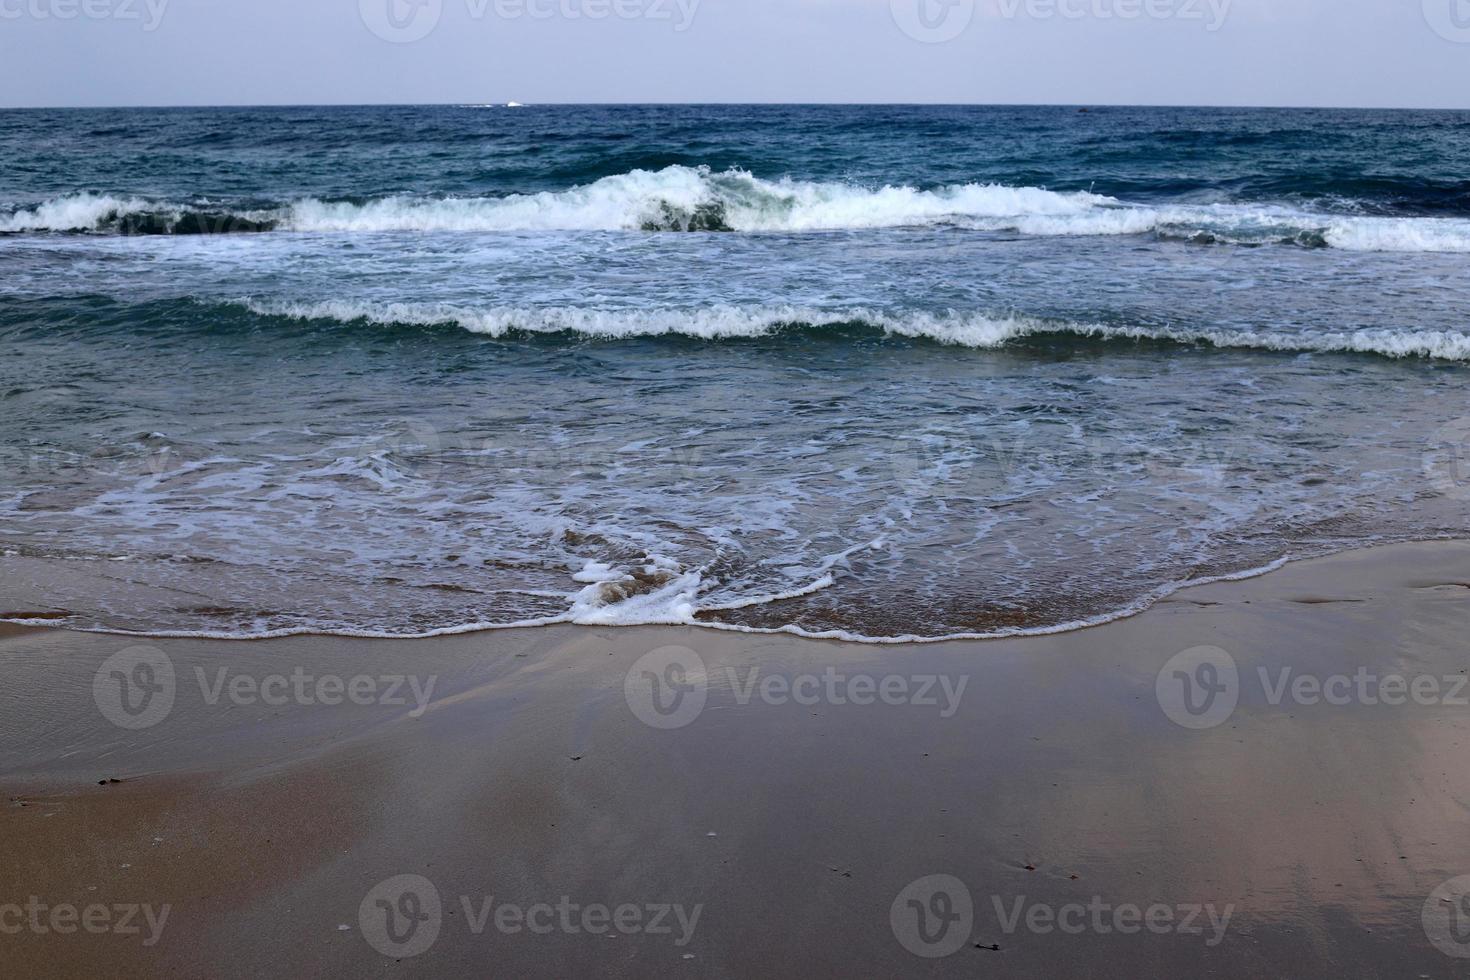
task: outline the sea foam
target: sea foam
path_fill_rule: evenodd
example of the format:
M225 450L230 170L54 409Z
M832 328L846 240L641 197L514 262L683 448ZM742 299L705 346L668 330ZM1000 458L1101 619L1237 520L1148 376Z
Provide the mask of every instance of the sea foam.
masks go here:
M0 215L0 233L16 233L42 231L95 231L124 216L160 210L160 206L136 197L121 198L108 195L81 193L52 199L32 207L18 209L7 215ZM169 206L162 210L175 210Z
M576 307L491 307L476 309L450 305L329 301L314 303L278 303L251 299L241 304L258 315L410 326L455 325L474 333L497 337L519 334L573 333L600 339L681 336L713 341L764 337L789 327L874 326L892 334L978 348L994 347L1018 336L1055 329L1035 319L917 313L891 314L864 308L825 309L777 305L746 307L722 305L688 309L619 310Z
M1361 251L1410 252L1470 252L1470 219L1380 216L1312 212L1280 205L1244 203L1158 205L1131 203L1089 192L971 182L925 189L904 185L865 186L853 183L763 179L743 171L674 165L657 171L635 170L564 190L493 197L388 196L360 203L304 198L272 208L234 213L201 212L207 220L185 220L201 214L198 206L92 194L69 195L0 215L0 233L150 231L163 233L258 230L345 234L432 232L715 231L746 233L789 233L938 226L1039 236L1103 236L1146 235L1240 245L1283 243Z
M725 230L742 232L813 231L929 225L962 217L997 218L1009 216L1078 215L1111 199L1087 193L1058 193L1038 188L966 183L927 191L907 186L862 187L846 183L759 179L739 169L715 173L706 168L672 166L656 172L637 170L568 190L497 198L434 198L390 197L362 204L302 200L289 206L281 220L282 228L301 231L510 231Z
M571 333L604 340L675 336L714 341L762 338L787 330L852 326L877 328L889 335L978 349L991 349L1030 337L1054 335L1105 340L1162 341L1287 352L1375 354L1394 358L1420 357L1470 362L1470 334L1451 331L1384 328L1318 332L1230 328L1199 329L1076 322L1036 317L959 312L884 311L860 307L829 309L795 306L714 306L686 309L603 309L559 306L470 308L451 305L328 301L313 303L283 303L246 299L240 304L258 315L317 320L412 326L453 325L473 333L499 338L521 334Z

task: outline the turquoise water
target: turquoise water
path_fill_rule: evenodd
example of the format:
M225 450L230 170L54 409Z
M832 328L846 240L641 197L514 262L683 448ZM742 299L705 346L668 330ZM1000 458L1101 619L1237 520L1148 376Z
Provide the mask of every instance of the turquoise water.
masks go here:
M1133 610L1185 582L1368 543L1463 534L1470 486L1460 475L1470 312L1470 113L1156 109L835 107L402 107L394 108L0 111L0 613L87 628L249 635L298 630L407 634L533 622L691 622L887 639L1061 628Z

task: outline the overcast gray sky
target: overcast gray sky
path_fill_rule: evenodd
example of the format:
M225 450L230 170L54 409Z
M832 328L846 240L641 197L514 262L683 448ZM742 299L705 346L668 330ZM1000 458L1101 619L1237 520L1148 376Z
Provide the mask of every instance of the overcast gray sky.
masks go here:
M866 102L1099 103L1470 107L1470 0L0 0L0 103L9 106L501 102Z

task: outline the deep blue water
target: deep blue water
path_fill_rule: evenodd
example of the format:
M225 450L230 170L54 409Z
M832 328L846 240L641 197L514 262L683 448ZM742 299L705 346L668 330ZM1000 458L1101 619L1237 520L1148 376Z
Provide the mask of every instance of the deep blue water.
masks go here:
M0 110L0 613L90 627L251 635L299 628L400 634L518 622L703 622L889 638L1052 628L1134 609L1186 581L1372 542L1463 534L1470 491L1465 361L1470 360L1470 113L1041 107L562 107Z
M358 202L395 194L489 196L562 190L612 175L677 166L746 170L758 177L849 182L860 185L905 184L924 189L974 182L1086 191L1142 202L1292 202L1335 210L1408 215L1470 215L1470 113L1450 111L1030 107L790 106L550 106L515 112L479 107L429 107L28 110L0 111L0 183L7 204L31 204L80 191L239 208L271 206L305 197Z

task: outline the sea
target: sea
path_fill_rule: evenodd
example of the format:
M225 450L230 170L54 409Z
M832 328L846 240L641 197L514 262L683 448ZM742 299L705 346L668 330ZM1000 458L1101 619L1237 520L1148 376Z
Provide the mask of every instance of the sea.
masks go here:
M434 105L430 106L0 111L0 618L90 630L241 638L303 633L406 637L549 624L683 624L883 642L1053 632L1134 614L1190 583L1256 574L1288 561L1391 542L1465 536L1470 501L1470 112L1111 107Z

